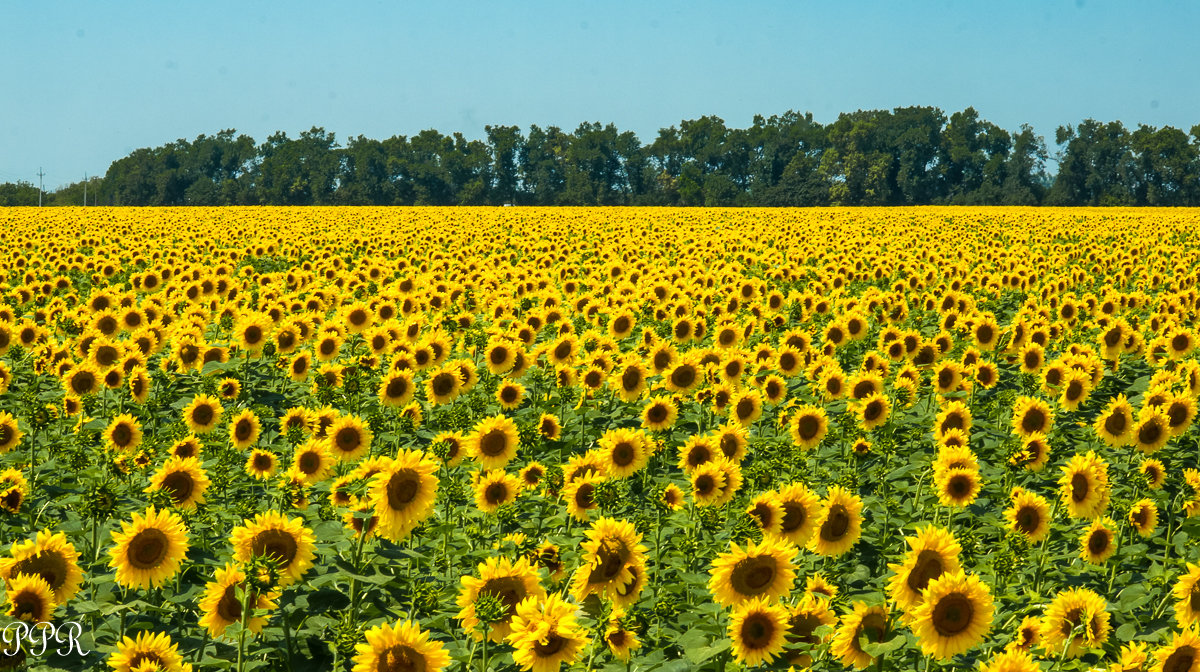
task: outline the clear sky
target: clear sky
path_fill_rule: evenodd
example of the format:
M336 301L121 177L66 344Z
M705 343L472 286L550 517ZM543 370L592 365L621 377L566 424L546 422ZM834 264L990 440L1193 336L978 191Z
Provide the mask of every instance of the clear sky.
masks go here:
M1189 128L1200 122L1200 2L1146 0L1051 0L758 2L550 1L430 2L123 2L5 0L0 8L0 59L6 74L0 99L0 181L36 181L40 165L48 189L106 171L110 163L134 150L231 128L262 141L277 129L294 136L320 125L343 141L358 134L380 139L430 128L480 138L485 124L557 125L571 131L582 121L610 122L651 142L659 129L711 113L733 127L749 126L754 115L808 110L823 124L845 111L931 104L949 113L973 105L982 117L1011 130L1029 122L1052 146L1055 127L1088 118Z

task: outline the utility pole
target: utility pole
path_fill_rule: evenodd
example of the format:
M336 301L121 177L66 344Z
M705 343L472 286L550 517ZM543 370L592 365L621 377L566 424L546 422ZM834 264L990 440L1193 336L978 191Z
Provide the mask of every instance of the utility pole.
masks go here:
M42 205L42 199L43 185L42 178L44 177L44 173L41 167L39 167L39 174L38 172L39 180L39 201L38 206L41 207Z
M85 171L84 184L83 206L86 207L87 203L87 174Z

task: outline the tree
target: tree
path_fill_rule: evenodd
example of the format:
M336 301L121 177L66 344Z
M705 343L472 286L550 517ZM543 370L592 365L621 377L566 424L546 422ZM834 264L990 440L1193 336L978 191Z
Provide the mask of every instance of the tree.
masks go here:
M1087 118L1076 127L1058 127L1056 135L1057 144L1066 146L1060 157L1059 170L1048 198L1052 205L1096 206L1133 205L1133 175L1136 169L1130 145L1130 135L1119 121L1106 124Z
M1181 130L1169 126L1158 129L1142 125L1129 137L1136 165L1133 189L1134 202L1139 205L1162 206L1186 206L1200 204L1200 179L1197 146L1190 143L1187 135Z
M519 159L525 142L518 126L497 126L487 125L485 129L492 162L491 168L492 182L489 188L491 204L517 203L520 175Z

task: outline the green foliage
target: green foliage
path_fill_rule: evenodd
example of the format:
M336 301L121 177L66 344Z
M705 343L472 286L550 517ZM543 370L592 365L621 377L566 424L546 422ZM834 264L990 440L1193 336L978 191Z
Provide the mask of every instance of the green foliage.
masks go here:
M826 126L794 111L765 118L757 115L748 129L729 128L720 117L706 116L663 129L648 144L610 124L582 123L571 133L555 127L487 126L485 141L428 129L412 137L394 136L383 141L357 136L342 147L324 128L315 127L295 138L278 131L261 144L232 130L138 150L112 164L105 176L88 180L88 202L105 205L590 205L775 206L956 204L965 205L1134 205L1191 206L1200 204L1200 136L1175 128L1142 126L1130 133L1120 122L1101 123L1091 119L1059 128L1056 140L1062 148L1057 176L1048 176L1046 143L1026 124L1011 133L981 118L973 107L949 115L932 106L846 112ZM0 184L0 205L37 205L36 186L22 182ZM43 195L45 205L83 205L83 182Z

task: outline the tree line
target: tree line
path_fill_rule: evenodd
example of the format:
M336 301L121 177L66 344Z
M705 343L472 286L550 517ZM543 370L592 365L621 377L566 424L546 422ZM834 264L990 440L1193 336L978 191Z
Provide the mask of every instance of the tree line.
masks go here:
M957 205L1200 206L1200 124L1187 133L1173 127L1128 129L1120 122L1085 121L1056 129L1056 173L1049 175L1047 143L1026 124L1011 132L983 119L971 108L948 115L933 106L847 112L825 126L798 112L755 118L750 128L731 128L718 116L706 116L662 129L650 144L611 124L583 123L571 132L555 127L486 126L483 140L431 130L379 140L357 136L340 145L333 134L317 126L293 138L279 131L262 143L231 130L136 151L114 162L103 177L88 182L88 204L141 206L222 205L640 205L687 206ZM27 183L0 185L0 205L37 205L37 188ZM82 182L45 196L50 205L82 205Z

